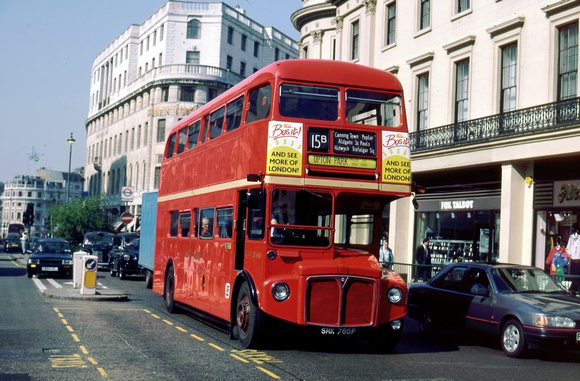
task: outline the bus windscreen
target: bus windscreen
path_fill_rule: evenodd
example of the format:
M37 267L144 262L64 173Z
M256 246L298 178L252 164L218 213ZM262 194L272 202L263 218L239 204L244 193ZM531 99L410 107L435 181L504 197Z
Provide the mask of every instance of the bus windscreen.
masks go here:
M382 126L398 127L401 122L400 118L401 114L401 99L399 95L388 93L351 89L346 91L345 95L346 101L346 111L347 121L351 123Z
M337 120L338 116L339 98L339 89L326 87L289 84L282 84L280 87L280 115L287 117L300 118L331 121Z

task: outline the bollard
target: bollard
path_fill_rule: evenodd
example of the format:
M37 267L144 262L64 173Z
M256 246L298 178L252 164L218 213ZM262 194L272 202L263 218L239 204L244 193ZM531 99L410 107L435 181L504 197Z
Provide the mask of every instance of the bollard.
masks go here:
M91 255L86 255L82 257L82 281L80 293L84 295L94 295L96 292L97 277L98 267L98 257Z

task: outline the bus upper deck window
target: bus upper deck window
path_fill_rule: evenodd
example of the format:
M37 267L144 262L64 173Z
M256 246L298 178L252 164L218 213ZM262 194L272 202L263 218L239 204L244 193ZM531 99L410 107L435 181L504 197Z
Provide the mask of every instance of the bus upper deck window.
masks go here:
M249 95L248 111L246 117L246 123L255 121L266 118L270 113L272 93L272 88L270 84L266 85L258 88L251 91Z
M402 101L400 96L396 94L351 89L346 91L345 97L346 113L347 121L351 123L370 125L383 126L398 127L401 122Z
M189 129L185 128L179 131L179 136L177 150L177 154L178 154L182 153L185 149L186 143L187 142L188 130Z
M225 111L225 107L221 107L221 108L217 110L210 114L210 139L214 139L220 135L222 131Z
M288 117L332 121L338 119L339 95L339 90L335 88L302 85L290 84L282 84L280 87L280 115Z
M175 147L176 139L176 134L172 134L170 138L169 139L168 146L166 154L166 158L170 158L173 156Z
M227 126L225 130L230 131L239 127L241 123L242 111L243 111L244 97L242 96L234 101L227 104L226 119Z
M188 131L188 149L190 149L196 146L198 141L201 125L201 121L199 120L189 126Z

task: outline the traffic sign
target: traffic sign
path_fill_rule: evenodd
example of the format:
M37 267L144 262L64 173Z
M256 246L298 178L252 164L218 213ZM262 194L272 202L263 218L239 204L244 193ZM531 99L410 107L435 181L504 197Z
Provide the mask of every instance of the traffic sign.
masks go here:
M123 186L121 190L121 201L131 201L133 200L134 192L134 187L128 186Z
M121 220L124 224L128 224L131 223L134 217L131 213L127 212L126 212L121 215Z

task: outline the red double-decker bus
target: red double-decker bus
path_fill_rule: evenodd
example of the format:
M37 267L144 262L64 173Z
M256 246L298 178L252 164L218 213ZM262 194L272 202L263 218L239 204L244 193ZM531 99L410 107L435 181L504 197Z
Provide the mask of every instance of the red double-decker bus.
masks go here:
M231 339L239 339L243 347L254 347L265 334L265 320L290 322L298 326L312 327L321 335L367 337L382 347L392 347L399 341L406 312L407 287L400 275L381 267L378 261L382 215L385 205L411 193L410 154L402 87L396 77L386 72L351 63L321 60L287 60L274 63L258 71L177 123L170 132L162 161L158 203L153 282L153 290L164 296L167 309L186 308L207 314L229 324Z

